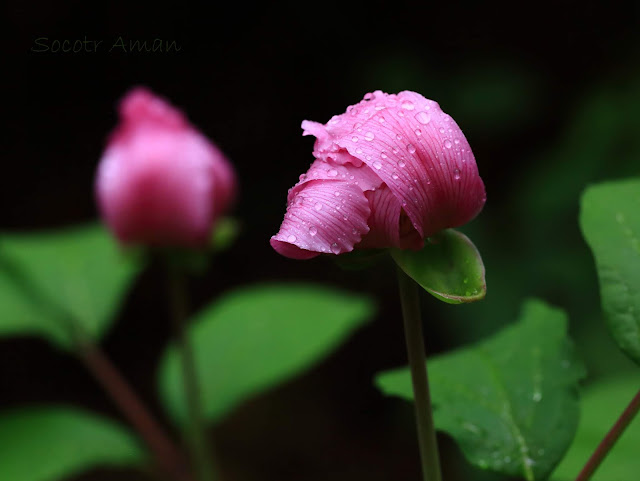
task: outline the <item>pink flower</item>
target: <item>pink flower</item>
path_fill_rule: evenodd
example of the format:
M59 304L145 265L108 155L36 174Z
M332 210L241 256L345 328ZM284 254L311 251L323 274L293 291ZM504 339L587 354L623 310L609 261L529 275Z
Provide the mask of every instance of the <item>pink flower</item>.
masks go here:
M102 216L117 238L124 244L142 244L154 246L171 246L198 247L206 244L215 221L229 206L235 191L235 175L229 163L219 149L192 126L183 114L163 99L143 88L136 88L129 92L119 104L120 123L112 133L97 172L96 193Z
M309 121L302 122L303 134L316 136L313 155L316 159L300 180L289 192L287 210L279 232L271 238L271 246L282 255L296 259L307 259L323 253L343 254L357 248L381 248L392 247L420 249L425 239L441 230L465 224L479 213L486 200L485 190L471 149L461 130L452 118L441 110L438 104L414 92L406 91L391 95L378 91L365 96L363 101L347 108L346 113L334 116L326 125Z

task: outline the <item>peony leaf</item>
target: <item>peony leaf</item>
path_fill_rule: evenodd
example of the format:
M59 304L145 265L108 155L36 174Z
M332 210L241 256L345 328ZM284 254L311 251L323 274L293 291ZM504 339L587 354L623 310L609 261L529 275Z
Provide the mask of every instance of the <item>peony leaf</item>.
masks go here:
M99 226L93 225L52 232L31 234L0 234L0 336L30 334L41 335L61 347L70 348L76 335L88 336L98 339L107 331L130 284L138 271L138 264L131 258L125 259L106 230Z
M419 251L392 249L392 256L400 268L426 290L437 298L445 302L455 304L472 302L483 299L486 293L485 272L484 265L477 249L471 241L463 234L452 229L448 229L428 239L423 248Z
M205 417L209 420L217 421L246 399L292 378L318 362L338 346L356 329L372 317L374 310L372 302L364 297L312 285L267 285L240 289L225 295L196 316L189 330L194 349ZM178 423L186 422L186 406L182 386L182 371L177 350L171 345L164 354L159 371L159 389L166 409Z
M608 326L615 340L623 352L636 362L640 364L640 179L634 179L600 184L590 187L584 192L581 202L580 225L585 239L594 254L600 286L602 306Z
M33 407L10 410L0 414L0 479L15 481L59 481L95 467L123 467L138 466L146 462L146 456L133 435L124 428L113 422L90 413L70 408L58 407Z
M572 441L578 422L579 411L577 385L585 373L582 363L577 358L567 334L567 321L563 311L548 306L540 301L531 300L525 304L519 321L480 343L430 359L428 365L436 428L448 433L457 441L468 460L477 467L514 476L520 476L529 481L546 479L560 460ZM387 394L413 399L410 375L407 367L379 374L376 379L377 386Z

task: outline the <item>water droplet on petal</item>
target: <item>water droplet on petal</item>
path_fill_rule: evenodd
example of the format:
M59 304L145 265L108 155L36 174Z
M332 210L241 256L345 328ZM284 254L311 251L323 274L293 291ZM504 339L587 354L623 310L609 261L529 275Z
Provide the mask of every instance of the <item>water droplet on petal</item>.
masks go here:
M416 152L416 149L414 145L412 144L408 144L407 147L408 152L412 154Z
M340 192L339 191L335 191L334 194L334 196L338 197L340 196Z
M444 141L444 146L447 148L451 148L452 146L452 145L451 141L447 139L447 140Z
M402 135L398 134L397 133L396 138L397 140L401 140L402 139Z
M408 100L406 100L401 103L402 108L408 110L412 110L415 108L414 103Z
M323 206L322 203L318 202L314 205L315 210L319 211L322 210Z
M455 168L454 171L454 177L457 181L458 180L461 178L460 170L457 168Z
M415 136L420 136L422 135L422 131L419 129L417 129L413 132L417 135Z
M382 166L381 162L377 161L375 161L373 162L373 166L376 170L380 170Z
M365 140L370 141L372 141L375 137L375 135L371 132L367 132L365 135Z
M334 177L338 175L338 171L335 169L330 169L327 173L328 176L333 177Z
M401 158L398 162L398 166L401 168L404 168L405 166L406 165L404 160L402 159Z
M331 251L335 254L339 254L340 252L340 248L337 243L333 243L331 246Z
M378 120L380 123L384 123L385 122L385 118L382 116L381 115L378 119Z
M396 172L394 171L392 175L392 178L395 180L399 179L398 178L398 176Z
M381 157L382 159L386 159L388 157L386 153L387 152L382 151L384 152L381 152Z
M315 236L317 233L317 228L315 226L311 226L309 229L309 233L311 236Z
M354 142L354 143L359 141L357 140L359 140L357 136L353 136L351 140L353 140L351 141Z
M426 112L422 111L418 113L417 113L415 117L417 121L424 125L428 124L430 122L431 118L429 114Z
M362 152L363 152L361 148L358 148L354 151L358 154L362 154Z
M445 129L443 128L441 128L440 127L439 132L443 134L445 133ZM353 140L356 141L358 140Z
M297 239L298 238L294 235L289 235L287 239L287 242L292 243L296 241Z

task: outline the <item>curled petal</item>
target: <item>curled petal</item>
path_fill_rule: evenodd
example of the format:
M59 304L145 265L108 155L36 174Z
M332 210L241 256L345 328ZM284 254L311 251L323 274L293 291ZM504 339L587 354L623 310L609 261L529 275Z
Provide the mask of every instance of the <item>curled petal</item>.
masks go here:
M371 212L367 198L357 185L335 180L314 180L305 184L289 201L284 220L278 233L271 238L271 245L279 254L296 259L307 259L322 253L339 254L352 251L354 247L369 230L367 220Z
M479 176L474 156L466 139L453 119L442 111L438 104L412 92L401 92L392 106L386 108L373 116L362 125L363 136L354 143L354 135L348 134L335 142L371 167L391 190L421 236L428 237L442 229L459 226L474 218L481 210L486 199L484 185Z
M366 193L371 209L371 214L368 220L370 231L356 247L361 248L377 248L396 247L401 248L420 249L423 244L423 240L408 220L399 202L388 187L384 186L382 188Z
M308 171L300 176L300 181L289 192L287 200L290 202L294 196L304 188L307 183L318 180L323 180L338 181L355 186L364 191L374 190L382 185L382 181L367 165L360 163L359 168L351 164L344 164L340 165L330 161L317 160L313 162Z

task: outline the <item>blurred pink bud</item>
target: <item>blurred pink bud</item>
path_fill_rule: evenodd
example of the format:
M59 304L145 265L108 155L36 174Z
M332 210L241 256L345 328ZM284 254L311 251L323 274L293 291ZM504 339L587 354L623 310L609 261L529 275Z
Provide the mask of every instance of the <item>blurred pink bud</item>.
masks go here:
M235 175L228 161L219 149L192 126L181 112L145 88L135 88L124 97L119 106L120 123L112 133L99 164L96 181L97 199L103 218L118 239L124 244L143 244L151 246L171 246L198 247L206 245L216 219L229 207L235 192Z
M441 110L438 104L414 92L406 91L391 95L378 91L365 95L363 101L348 108L346 113L332 117L326 125L305 120L302 124L303 134L316 136L313 155L317 159L289 192L287 211L279 231L271 240L272 247L282 255L297 259L307 259L323 253L342 254L357 248L381 248L392 247L420 249L425 239L441 230L466 224L480 212L486 200L485 189L469 144L455 121Z

